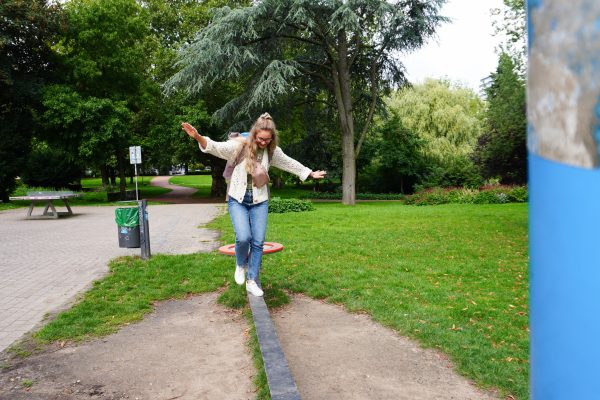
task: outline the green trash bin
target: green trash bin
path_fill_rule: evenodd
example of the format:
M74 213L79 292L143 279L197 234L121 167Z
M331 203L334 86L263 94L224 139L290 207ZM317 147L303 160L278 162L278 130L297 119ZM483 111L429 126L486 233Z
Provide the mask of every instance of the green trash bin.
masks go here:
M126 208L117 208L115 211L115 220L118 226L118 235L119 247L124 248L140 248L140 237L139 214L138 207L130 207Z

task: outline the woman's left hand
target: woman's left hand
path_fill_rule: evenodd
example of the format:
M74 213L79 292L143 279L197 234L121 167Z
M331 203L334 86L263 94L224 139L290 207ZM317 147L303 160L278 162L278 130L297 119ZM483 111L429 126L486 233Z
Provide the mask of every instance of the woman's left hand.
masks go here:
M315 171L311 172L309 176L314 179L323 179L326 175L327 174L326 171L318 170L320 171Z

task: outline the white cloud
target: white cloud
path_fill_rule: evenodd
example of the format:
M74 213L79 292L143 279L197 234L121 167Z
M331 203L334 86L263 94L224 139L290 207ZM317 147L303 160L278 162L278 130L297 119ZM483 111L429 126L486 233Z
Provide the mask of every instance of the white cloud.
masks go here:
M452 20L437 29L437 38L431 40L422 48L411 54L407 54L403 61L406 67L409 81L420 84L427 77L438 78L448 78L453 81L462 83L479 93L481 81L496 69L498 57L494 49L501 40L497 37L492 36L493 30L492 23L493 19L490 12L491 8L504 8L502 0L450 0L442 7L441 14Z

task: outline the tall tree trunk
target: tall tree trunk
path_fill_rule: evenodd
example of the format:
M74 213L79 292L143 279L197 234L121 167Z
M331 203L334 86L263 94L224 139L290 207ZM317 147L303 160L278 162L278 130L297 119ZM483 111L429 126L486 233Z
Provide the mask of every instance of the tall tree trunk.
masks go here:
M114 168L112 167L108 167L110 182L111 186L116 186L116 173Z
M349 67L347 57L347 45L345 31L338 31L338 58L337 62L333 63L332 70L336 99L338 107L338 112L342 134L342 156L343 160L342 179L342 203L346 205L355 205L356 162L354 142L354 129L352 113L352 99L350 89L350 80Z
M109 185L110 184L109 179L108 169L106 164L102 164L100 167L101 178L103 190L106 190Z
M223 173L225 169L226 161L219 159L213 162L211 167L212 171L212 176L211 197L222 197L226 196L226 183Z
M280 189L283 188L283 181L280 176L274 176L272 180L272 188L276 189Z

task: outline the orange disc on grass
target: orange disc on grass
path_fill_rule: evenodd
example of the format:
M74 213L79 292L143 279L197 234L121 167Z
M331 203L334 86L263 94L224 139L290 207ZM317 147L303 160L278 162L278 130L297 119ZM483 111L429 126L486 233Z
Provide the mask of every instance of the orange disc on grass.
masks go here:
M264 242L263 249L263 254L267 254L277 252L283 250L283 245L279 243L273 242ZM235 244L230 244L219 247L218 251L224 254L229 255L235 255Z

